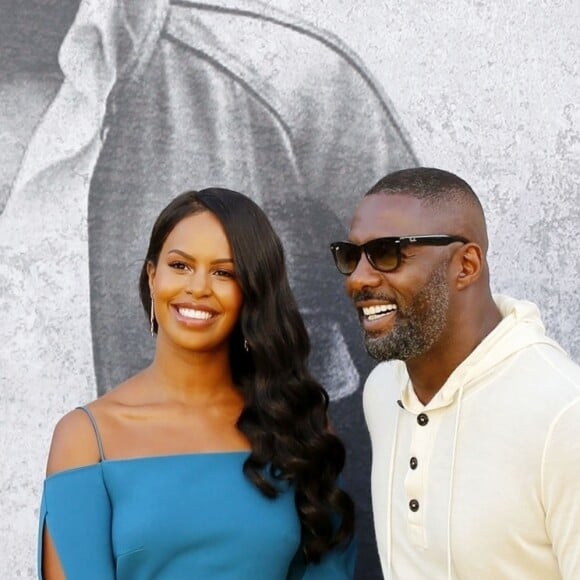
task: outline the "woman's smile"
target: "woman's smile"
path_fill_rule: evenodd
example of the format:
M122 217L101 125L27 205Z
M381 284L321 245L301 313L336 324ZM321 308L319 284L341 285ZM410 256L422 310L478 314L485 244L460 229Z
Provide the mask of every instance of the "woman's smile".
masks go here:
M206 327L214 323L219 314L218 312L207 307L195 306L172 305L177 320L181 323L191 327L200 328Z

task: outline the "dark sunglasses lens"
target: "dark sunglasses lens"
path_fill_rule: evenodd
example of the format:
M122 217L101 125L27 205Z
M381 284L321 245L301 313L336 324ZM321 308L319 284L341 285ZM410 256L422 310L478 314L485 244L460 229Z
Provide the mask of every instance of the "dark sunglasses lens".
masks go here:
M361 252L361 250L357 245L340 242L332 245L331 249L337 269L343 274L349 275L355 270L359 260Z
M396 243L391 240L386 240L379 239L369 242L365 245L366 253L372 265L378 270L386 272L396 269L398 265L398 247Z

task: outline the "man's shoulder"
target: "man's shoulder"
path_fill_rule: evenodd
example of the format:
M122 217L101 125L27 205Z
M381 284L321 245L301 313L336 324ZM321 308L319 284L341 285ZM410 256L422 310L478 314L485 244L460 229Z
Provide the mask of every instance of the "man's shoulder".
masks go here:
M389 361L379 363L371 372L365 382L363 394L364 409L373 407L378 408L382 407L384 403L395 401L399 398L400 388L400 376L401 370L398 361Z
M525 368L534 375L538 382L549 384L552 391L555 389L567 392L572 396L580 395L580 367L556 342L547 342L532 345L523 351L517 362L518 367Z
M399 361L390 361L378 364L370 374L365 383L363 395L363 406L365 418L371 439L373 448L382 447L392 434L393 427L396 423L396 415L399 408L396 401L400 398L401 383L404 379L406 371L403 363Z
M482 382L482 386L493 384L501 386L501 389L493 389L495 403L505 405L528 413L535 418L538 425L543 422L545 426L550 425L560 413L576 400L580 399L580 367L557 344L547 342L528 345L515 353L496 368Z

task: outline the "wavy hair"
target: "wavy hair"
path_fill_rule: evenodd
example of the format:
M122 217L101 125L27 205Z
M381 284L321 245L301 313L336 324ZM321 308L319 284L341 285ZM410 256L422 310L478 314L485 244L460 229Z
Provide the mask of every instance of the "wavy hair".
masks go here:
M189 215L207 211L215 215L224 228L232 250L236 276L243 294L243 305L240 317L230 337L229 353L233 379L244 396L244 408L236 425L251 443L251 452L244 465L244 474L266 497L275 498L284 482L290 483L295 491L295 502L301 524L303 556L306 562L318 562L325 552L351 540L354 528L354 505L349 495L338 487L337 481L345 463L345 449L340 439L329 431L327 413L329 401L327 391L310 375L307 365L310 349L309 337L288 281L282 244L263 211L248 197L227 189L211 188L182 193L164 209L155 222L140 278L140 297L146 313L150 312L151 300L147 272L148 261L156 265L164 242L177 223ZM244 339L250 348L244 349Z

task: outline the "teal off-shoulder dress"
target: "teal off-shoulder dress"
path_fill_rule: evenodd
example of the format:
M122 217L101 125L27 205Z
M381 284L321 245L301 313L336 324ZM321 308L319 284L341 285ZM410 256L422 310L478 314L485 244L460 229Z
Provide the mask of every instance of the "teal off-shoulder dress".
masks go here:
M249 452L198 453L116 460L105 459L97 429L101 461L97 464L57 473L46 478L41 507L38 556L39 576L42 580L42 532L45 525L52 538L67 580L335 580L345 580L354 578L355 544L328 553L319 564L303 565L300 555L300 525L295 506L293 487L282 488L277 499L268 499L244 476L242 468Z

